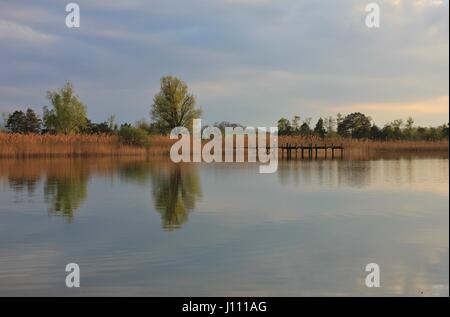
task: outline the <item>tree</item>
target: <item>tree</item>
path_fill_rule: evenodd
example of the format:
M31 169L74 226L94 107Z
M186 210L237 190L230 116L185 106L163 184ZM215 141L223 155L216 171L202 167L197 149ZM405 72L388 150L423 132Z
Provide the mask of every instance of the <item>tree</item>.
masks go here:
M300 135L305 136L310 136L312 131L311 132L310 123L310 118L309 118L304 121L304 122L300 127L300 132L299 130Z
M285 135L289 134L291 129L291 125L288 119L284 118L280 118L278 121L277 125L278 127L278 134L281 135Z
M441 129L441 137L448 140L449 138L449 124L447 123L448 124L444 124L440 127Z
M363 114L358 112L347 115L338 125L338 134L344 137L350 136L354 138L368 138L370 135L371 123L371 119Z
M167 133L172 129L176 127L185 127L191 130L193 119L197 119L201 116L202 110L195 107L195 97L191 94L188 93L188 88L186 83L175 77L171 76L164 76L160 82L160 91L154 96L151 113L152 118L160 128L162 133Z
M393 138L394 134L394 132L392 126L388 124L386 124L381 131L382 138L386 140L389 140Z
M24 112L19 110L17 110L10 114L9 116L6 123L6 127L10 132L15 133L24 133L26 126L26 117Z
M297 116L297 115L293 117L291 126L293 134L298 134L300 130L300 116Z
M39 133L41 128L41 124L42 124L41 120L32 109L28 108L26 112L25 117L26 133Z
M412 139L413 137L413 127L414 121L412 117L409 117L406 121L405 128L403 132L403 136L407 139Z
M44 124L48 131L67 134L80 132L86 128L88 123L85 106L74 93L73 85L69 81L58 91L48 91L47 96L54 108L50 110L46 107L44 107Z
M5 127L11 132L16 133L40 133L41 121L39 117L38 117L32 109L28 108L25 113L19 110L16 111L7 118Z
M89 120L88 121L86 127L84 131L85 132L89 134L112 134L114 131L110 129L108 122L94 123Z
M314 134L315 134L321 138L324 138L327 132L324 126L324 122L322 118L319 118L314 129Z
M5 126L8 130L9 131L13 133L26 133L26 116L24 112L22 111L17 110L12 113L8 118Z
M378 126L374 124L371 128L370 131L370 138L373 139L379 139L383 136L382 135L381 131Z

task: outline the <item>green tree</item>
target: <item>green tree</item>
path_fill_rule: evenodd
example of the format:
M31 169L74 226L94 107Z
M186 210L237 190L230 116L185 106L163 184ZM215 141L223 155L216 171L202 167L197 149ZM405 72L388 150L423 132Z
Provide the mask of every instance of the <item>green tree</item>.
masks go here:
M310 127L310 123L311 119L309 118L307 118L300 127L299 134L303 136L310 136L312 132Z
M41 121L40 119L32 109L28 108L25 113L22 111L18 110L8 116L5 127L11 132L16 133L40 133Z
M278 121L277 125L278 127L278 134L281 135L285 135L289 134L291 129L291 125L288 119L284 118L280 118Z
M383 136L382 135L381 131L377 125L373 124L373 125L370 130L370 138L373 139L379 139Z
M26 133L26 116L24 112L19 110L17 110L12 113L8 118L5 126L7 130L13 133Z
M388 140L392 139L394 136L394 131L393 127L389 124L386 124L381 131L381 135L383 139Z
M28 108L26 112L25 117L26 133L39 133L41 128L41 120L39 117L32 109Z
M58 91L48 91L47 96L54 108L50 110L46 107L44 107L44 124L49 132L53 132L67 134L80 132L86 129L88 121L86 113L86 107L74 93L73 85L69 81Z
M441 129L441 133L440 133L442 138L445 139L449 140L449 124L447 123L448 124L444 124L439 128Z
M408 118L406 121L405 127L403 133L403 137L410 140L411 139L413 139L413 135L414 129L413 127L414 121L412 117L408 117Z
M315 134L321 138L324 138L327 132L324 126L324 122L322 118L319 118L314 129L314 134Z
M201 115L202 111L195 106L196 102L195 98L192 94L188 93L188 88L186 83L175 77L171 76L164 76L160 82L160 91L154 96L151 113L152 119L161 130L162 133L168 133L172 129L176 127L184 127L191 129L193 120L199 118Z
M368 138L370 135L371 123L371 119L365 115L359 112L355 112L348 115L338 124L338 134L344 137L350 136L354 138Z

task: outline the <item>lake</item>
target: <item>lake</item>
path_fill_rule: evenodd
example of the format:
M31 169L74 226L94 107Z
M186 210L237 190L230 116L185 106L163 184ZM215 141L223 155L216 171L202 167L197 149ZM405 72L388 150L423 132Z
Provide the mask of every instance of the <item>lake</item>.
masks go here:
M271 174L258 174L258 163L174 164L160 159L144 160L129 158L0 160L0 295L46 295L69 296L89 295L190 296L329 296L344 295L371 296L386 295L429 296L442 285L449 288L449 156L442 155L432 157L414 156L352 160L280 161L278 172ZM81 288L65 287L65 265L72 262L79 264L81 275ZM365 266L372 261L380 266L381 288L367 288Z

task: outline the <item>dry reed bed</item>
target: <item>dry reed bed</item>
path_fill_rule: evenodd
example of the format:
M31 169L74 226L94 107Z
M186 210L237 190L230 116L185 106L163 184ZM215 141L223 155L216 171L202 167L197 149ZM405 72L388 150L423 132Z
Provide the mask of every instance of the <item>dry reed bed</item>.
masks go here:
M150 147L139 147L122 144L117 136L113 135L45 135L31 134L29 135L0 133L0 157L5 158L59 157L111 156L155 156L168 154L171 146L176 140L170 140L168 136L156 135L149 136ZM448 141L385 141L357 140L340 138L328 139L323 140L315 137L307 138L295 136L280 136L278 144L295 144L300 145L317 144L338 145L343 144L346 153L371 152L381 152L385 151L392 152L417 151L417 152L436 151L448 151L449 145Z
M322 145L326 144L330 146L333 144L336 145L343 145L346 151L376 151L374 152L387 151L391 152L394 151L448 151L449 147L449 143L447 140L437 141L410 141L404 140L390 141L368 140L347 139L345 138L322 139L314 137L308 138L293 136L280 136L278 142L280 145L289 143L290 144L305 145L313 144Z
M149 141L151 146L146 148L127 145L120 142L119 138L114 135L50 135L28 134L30 135L0 133L0 157L15 158L48 157L71 157L94 156L128 156L164 154L168 152L173 141L168 138L161 136L149 136Z

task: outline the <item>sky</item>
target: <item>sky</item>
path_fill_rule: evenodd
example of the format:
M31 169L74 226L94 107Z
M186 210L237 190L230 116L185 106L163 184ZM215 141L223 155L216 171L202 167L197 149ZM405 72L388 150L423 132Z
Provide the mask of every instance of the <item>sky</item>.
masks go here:
M89 117L94 121L103 121L113 113L119 122L134 122L141 119L148 119L153 97L158 92L160 77L173 74L186 82L203 110L203 125L225 120L251 126L274 126L280 117L316 118L359 111L368 114L380 126L395 119L412 116L417 124L428 126L449 122L449 0L382 0L376 1L353 0L136 0L121 1L105 0L77 0L80 10L80 28L67 28L65 7L70 1L33 0L14 1L0 0L0 112L9 112L30 106L40 113L47 102L46 91L61 88L68 79L73 83L78 96L86 104ZM367 28L365 7L370 1L380 5L380 28Z

